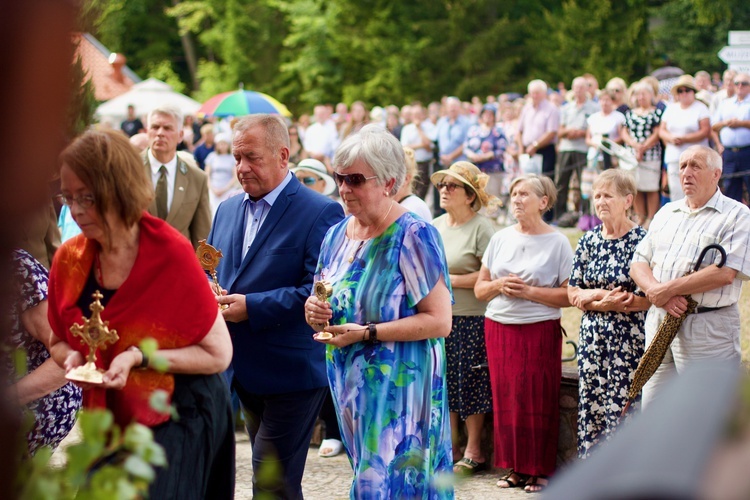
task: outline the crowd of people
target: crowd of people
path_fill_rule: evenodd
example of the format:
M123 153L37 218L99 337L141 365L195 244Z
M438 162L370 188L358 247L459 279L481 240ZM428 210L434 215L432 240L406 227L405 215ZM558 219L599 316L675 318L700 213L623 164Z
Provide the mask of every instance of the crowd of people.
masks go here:
M292 124L277 115L257 115L199 124L167 106L155 108L141 122L131 108L121 131L91 129L79 137L61 155L60 226L65 242L14 253L18 302L13 305L14 345L28 349L27 375L16 382L19 404L28 405L40 423L28 437L28 450L57 445L71 427L83 393L84 407L109 407L120 425L135 421L151 427L171 466L158 472L150 494L156 498L231 498L234 486L234 430L231 394L239 400L253 448L253 492L279 498L300 498L307 451L319 415L327 422L322 458L345 451L353 467L352 498L452 498L452 474L470 475L493 466L508 470L496 486L542 492L555 470L558 440L563 308L573 306L584 311L580 329L578 455L585 459L615 433L636 365L665 315L682 316L690 294L698 302L643 394L643 407L653 403L669 377L708 357L740 364L738 303L742 282L750 279L750 213L743 188L750 186L750 75L727 72L720 93L683 74L666 91L648 77L631 85L615 77L601 91L591 74L574 78L570 91L531 80L526 99L505 95L464 103L451 96L440 102L368 109L365 103L314 106L312 124L305 115ZM102 384L70 384L63 375L85 363L86 348L70 327L93 314L92 297L104 307L101 317L121 333L114 345L97 353L97 366L104 372ZM583 235L575 250L555 226L586 209L601 223ZM222 252L214 286L194 255L203 240ZM148 406L149 394L157 388L167 392L181 419L174 420ZM712 257L689 275L702 248L719 243L727 253L726 266L718 267ZM157 371L138 345L146 337L156 338L167 371ZM593 169L589 207L569 195ZM484 454L481 429L492 413L494 458ZM31 236L35 243L47 240L50 224ZM663 190L672 200L659 209Z

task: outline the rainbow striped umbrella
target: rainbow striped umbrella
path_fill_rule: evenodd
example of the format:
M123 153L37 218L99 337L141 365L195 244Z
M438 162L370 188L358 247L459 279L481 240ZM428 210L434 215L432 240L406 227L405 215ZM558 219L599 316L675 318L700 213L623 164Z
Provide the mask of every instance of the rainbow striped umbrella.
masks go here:
M222 117L231 116L241 116L260 113L279 114L289 117L292 116L291 112L281 103L269 95L260 92L244 90L241 89L236 91L226 92L213 96L202 105L197 113Z

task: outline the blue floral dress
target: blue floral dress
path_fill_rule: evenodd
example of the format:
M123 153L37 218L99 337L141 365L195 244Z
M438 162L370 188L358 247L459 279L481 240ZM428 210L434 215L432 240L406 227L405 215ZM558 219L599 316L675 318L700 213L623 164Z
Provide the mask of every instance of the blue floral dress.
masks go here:
M327 347L327 370L341 429L342 440L355 471L350 498L384 499L397 498L453 499L451 436L445 375L446 362L443 338L407 342L357 343L343 348ZM444 252L440 236L432 226L407 212L375 239L363 241L351 240L345 235L348 218L330 229L322 245L316 279L325 279L332 283L333 291L330 301L333 311L332 324L387 322L417 314L417 305L442 279L450 290Z
M38 305L48 298L48 272L37 260L24 250L14 250L13 255L13 273L15 289L15 298L10 311L11 334L7 342L14 350L23 349L26 353L26 363L24 376L41 366L50 356L44 344L35 338L24 329L21 319L23 312ZM35 420L27 436L29 452L33 455L41 446L49 446L54 449L67 435L74 426L76 411L80 408L82 400L81 389L70 382L49 394L30 403L27 408L32 412ZM16 380L20 378L13 370L13 366L6 366L6 372L10 375L8 380Z
M501 127L497 125L490 129L486 129L481 125L475 125L469 129L464 146L465 149L477 154L487 153L491 150L494 154L493 158L476 164L481 171L487 173L496 173L504 171L503 164L504 154L508 144L508 141Z
M579 336L579 356L578 361L579 379L578 446L579 457L586 458L598 442L611 439L625 404L632 377L643 354L645 339L644 329L645 311L631 313L586 311L582 317ZM605 239L601 233L601 225L583 234L576 249L569 286L585 289L613 289L620 285L623 290L643 296L629 275L631 261L636 245L646 236L646 230L639 226L633 228L620 239Z

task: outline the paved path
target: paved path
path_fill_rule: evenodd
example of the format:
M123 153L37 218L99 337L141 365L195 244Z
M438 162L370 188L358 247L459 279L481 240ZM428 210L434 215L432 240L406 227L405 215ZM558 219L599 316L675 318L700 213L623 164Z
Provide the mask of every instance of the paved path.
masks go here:
M303 493L306 500L339 500L348 499L352 475L351 467L345 454L329 458L318 457L316 447L310 447L303 482ZM495 485L500 476L498 473L489 473L483 472L456 484L456 498L460 500L513 499L523 498L529 500L539 496L526 494L522 489L502 490ZM236 500L252 499L252 469L251 460L252 454L248 436L243 433L236 434L237 445L236 449L237 457Z
M310 447L303 482L303 492L306 500L341 500L348 499L352 475L352 469L345 454L329 458L322 458L317 455L318 447ZM495 487L500 474L495 472L481 472L470 478L459 480L455 488L457 500L518 499L530 500L538 496L532 496L517 488L505 490ZM240 500L248 500L252 498L252 452L247 433L236 433L236 478L235 499ZM78 442L81 437L78 424L71 433L62 443L52 458L52 466L61 466L64 462L63 450L69 445Z

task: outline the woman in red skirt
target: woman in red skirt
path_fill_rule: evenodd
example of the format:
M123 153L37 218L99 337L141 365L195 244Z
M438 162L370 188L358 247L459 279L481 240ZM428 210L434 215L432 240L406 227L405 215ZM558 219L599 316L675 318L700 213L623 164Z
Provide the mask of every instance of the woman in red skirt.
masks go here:
M495 455L494 466L511 470L497 484L500 488L524 487L527 492L540 492L548 483L548 476L555 470L559 425L559 393L561 374L561 308L570 306L566 290L574 253L567 238L543 221L542 214L555 205L557 188L547 176L526 175L518 178L511 185L511 210L517 223L498 232L492 238L484 256L475 290L476 297L489 302L485 316L485 335L493 398Z

